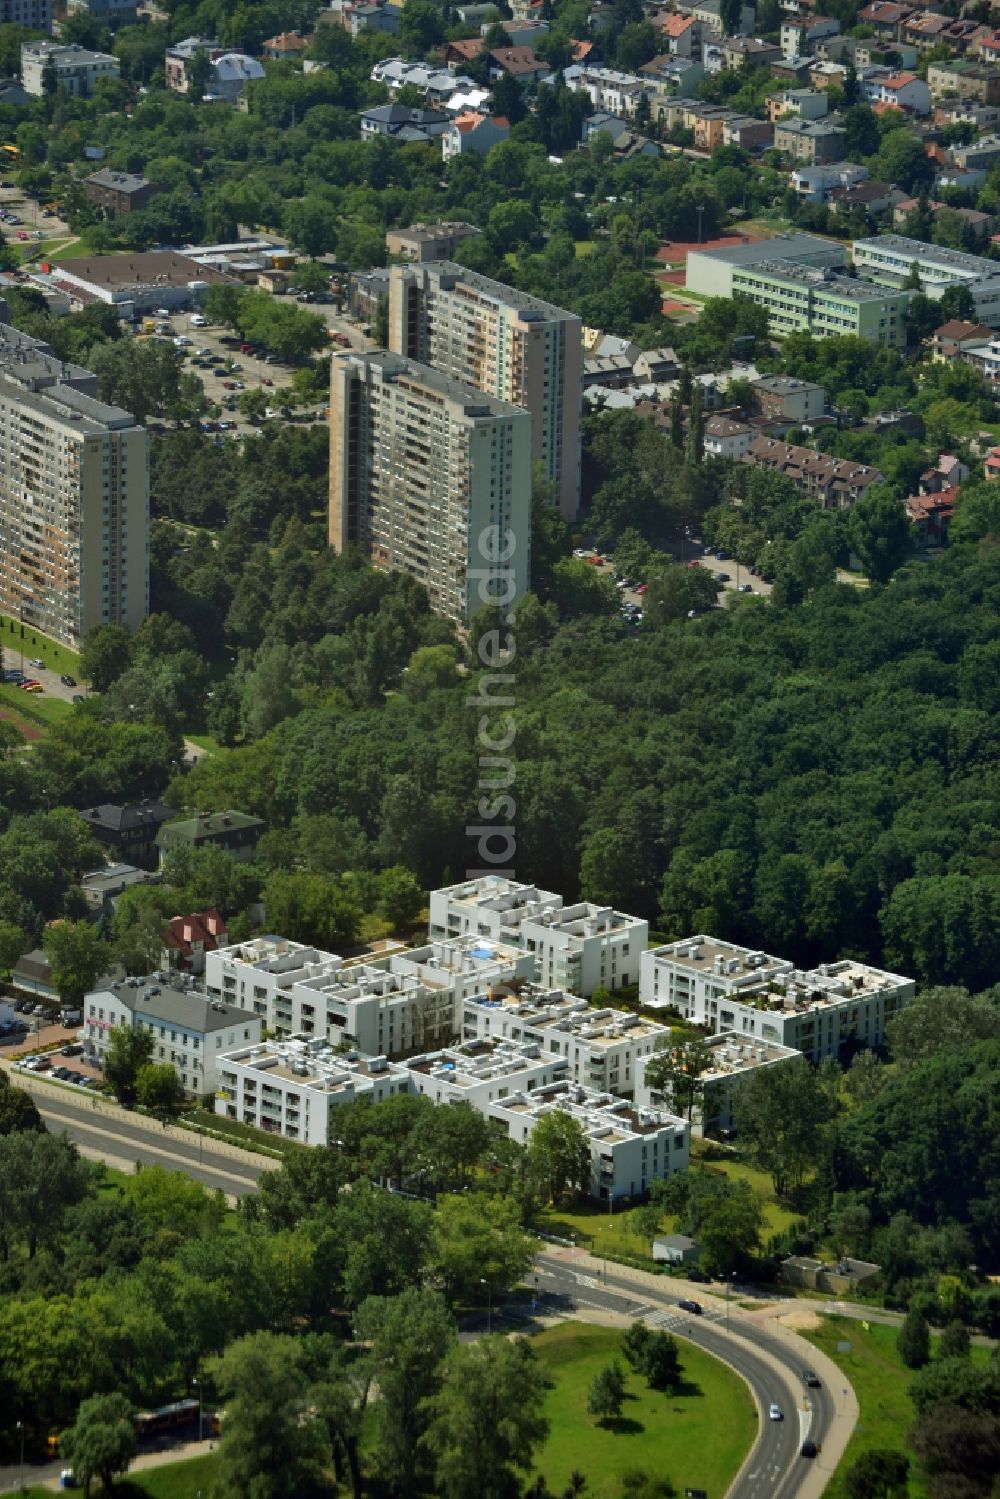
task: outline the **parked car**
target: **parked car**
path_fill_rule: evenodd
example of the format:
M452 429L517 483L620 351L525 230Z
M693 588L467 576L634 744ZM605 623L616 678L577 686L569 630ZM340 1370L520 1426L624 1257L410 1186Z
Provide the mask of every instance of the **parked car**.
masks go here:
M44 660L40 658L31 658L29 663L32 667L39 668L44 668L45 664Z
M45 1017L48 1012L45 1006L41 1004L35 1004L31 1010L31 1014L36 1017Z
M818 1452L817 1444L813 1441L808 1439L802 1443L800 1451L802 1457L811 1459L816 1457Z
M752 594L754 590L749 583L740 584L739 591L742 594Z
M72 675L64 673L60 675L60 680L63 685L70 687L74 687L77 685L76 680Z

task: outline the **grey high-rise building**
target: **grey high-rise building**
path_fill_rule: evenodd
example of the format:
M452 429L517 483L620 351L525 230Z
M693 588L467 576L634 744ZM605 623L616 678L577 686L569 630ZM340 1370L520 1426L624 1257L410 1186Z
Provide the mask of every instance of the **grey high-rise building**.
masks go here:
M578 316L448 261L432 261L420 264L392 266L390 284L389 341L392 350L530 412L532 420L532 458L555 485L559 510L568 521L576 518L579 506L583 348L581 322Z
M149 610L149 433L128 412L99 400L95 375L59 359L48 346L1 321L6 310L0 302L0 610L75 649L94 625L113 623L136 629Z

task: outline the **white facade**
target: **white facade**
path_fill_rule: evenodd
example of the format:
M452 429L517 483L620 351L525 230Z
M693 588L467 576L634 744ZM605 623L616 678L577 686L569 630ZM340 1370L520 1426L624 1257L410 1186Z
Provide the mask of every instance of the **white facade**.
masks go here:
M745 1039L737 1033L721 1033L706 1039L713 1054L713 1065L700 1077L704 1088L702 1105L694 1111L703 1135L719 1134L732 1128L732 1095L742 1081L762 1068L794 1061L804 1063L803 1053L795 1048L774 1043ZM635 1095L637 1106L670 1107L674 1102L671 1096L649 1086L645 1074L650 1059L647 1055L639 1060Z
M966 285L971 293L975 307L975 320L989 327L1000 326L1000 267L997 262L963 252L893 234L884 234L873 238L855 241L852 250L853 263L860 273L874 281L901 287L908 278L914 262L918 263L923 292L932 300L938 300L950 285Z
M299 1038L286 1042L272 1042L220 1054L217 1064L216 1114L312 1146L327 1146L335 1137L335 1112L341 1107L365 1096L376 1104L393 1095L411 1091L407 1071L382 1057L362 1058L355 1053L337 1054L327 1043L314 1039Z
M690 1130L686 1121L664 1111L635 1109L625 1100L563 1082L487 1105L487 1116L503 1122L511 1139L527 1146L536 1123L553 1109L562 1109L579 1122L588 1140L592 1162L590 1196L604 1200L643 1195L655 1180L665 1179L690 1164Z
M868 168L860 164L845 162L798 166L790 173L789 184L795 193L805 201L819 203L824 201L830 191L837 186L849 187L868 178Z
M532 985L495 988L489 997L475 996L464 1004L462 1034L465 1039L508 1041L540 1047L544 1054L565 1058L569 1081L623 1097L633 1095L641 1060L653 1053L658 1043L669 1036L669 1027L647 1021L629 1012L592 1008L580 999Z
M931 94L927 84L916 75L893 73L889 70L874 71L860 81L862 97L868 102L886 104L917 115L928 115L931 108Z
M710 456L738 460L743 458L749 449L754 432L749 426L726 417L709 417L704 426L704 452Z
M530 955L474 940L432 943L370 961L345 963L340 957L277 937L263 937L206 954L205 986L210 996L233 1001L261 1016L269 1030L280 1037L315 1037L335 1045L345 1043L367 1054L395 1056L449 1043L459 1034L462 1004L469 995L486 993L493 985L528 978L533 967Z
M877 1047L883 1041L886 1023L914 997L915 983L910 979L846 959L806 971L796 970L790 961L703 935L647 951L642 958L640 998L644 1008L677 1010L684 1018L716 1032L734 1032L743 1040L759 1040L796 1048L814 1061L836 1054L848 1043Z
M115 57L86 49L76 44L64 45L48 40L21 43L21 71L23 88L30 94L41 98L45 93L46 72L50 67L57 86L73 96L86 97L92 95L95 84L103 78L118 78L120 74L120 61Z
M596 111L604 111L623 118L634 118L640 99L656 91L653 83L635 75L600 67L577 65L566 68L563 74L566 86L572 91L586 93L590 98Z
M154 1038L153 1063L173 1065L186 1094L199 1097L216 1092L218 1059L224 1050L261 1041L261 1017L212 1000L189 988L175 988L154 978L106 981L85 996L82 1034L87 1058L102 1063L111 1029L127 1025L149 1030Z
M535 954L537 968L534 978L541 984L589 997L600 986L612 990L638 981L639 958L648 943L648 922L586 901L565 907L561 896L500 876L488 875L430 893L430 936L481 935Z

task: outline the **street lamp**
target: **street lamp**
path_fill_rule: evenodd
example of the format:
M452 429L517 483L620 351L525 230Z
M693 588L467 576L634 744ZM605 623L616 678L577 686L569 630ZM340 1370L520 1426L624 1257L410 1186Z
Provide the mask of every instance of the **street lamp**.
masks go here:
M704 205L696 205L696 211L698 215L698 244L701 245L702 241L702 219L704 211Z
M491 1285L486 1279L480 1278L480 1284L486 1286L488 1295L488 1312L487 1335L491 1335L492 1325L492 1298Z
M25 1429L24 1424L20 1419L16 1423L16 1428L20 1435L20 1475L19 1486L21 1491L24 1492L24 1461L25 1439Z
M192 1379L192 1384L197 1388L198 1394L198 1440L202 1440L202 1388L200 1380L196 1377Z
M735 1281L737 1273L735 1270L726 1275L726 1329L729 1330L729 1314L730 1292L731 1286Z

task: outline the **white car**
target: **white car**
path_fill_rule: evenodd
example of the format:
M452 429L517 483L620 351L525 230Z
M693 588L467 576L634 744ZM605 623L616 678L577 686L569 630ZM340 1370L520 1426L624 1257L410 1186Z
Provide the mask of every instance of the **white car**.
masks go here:
M189 322L192 327L199 328L203 328L207 326L207 320L203 315L195 313L190 316Z
M184 335L178 335L173 338L173 343L176 348L184 348L191 345L191 339Z
M775 1402L771 1402L769 1410L769 1419L773 1421L779 1421L783 1420L783 1413L780 1406Z

